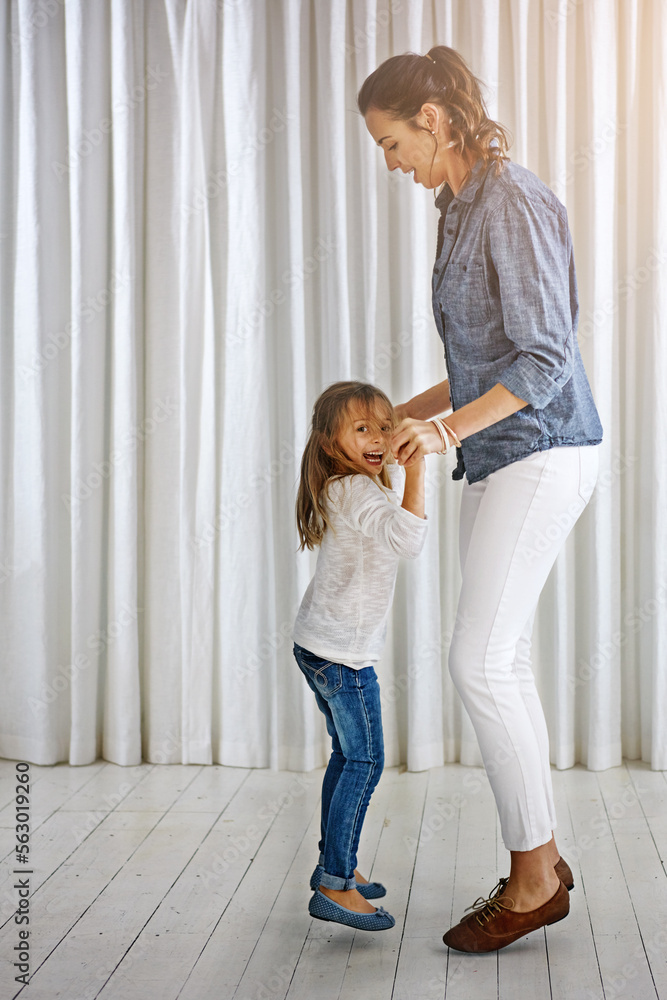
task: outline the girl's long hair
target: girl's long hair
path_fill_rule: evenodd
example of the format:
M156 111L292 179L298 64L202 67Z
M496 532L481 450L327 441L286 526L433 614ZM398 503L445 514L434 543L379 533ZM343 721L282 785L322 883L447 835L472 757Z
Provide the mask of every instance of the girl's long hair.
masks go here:
M301 550L318 547L330 522L326 505L326 490L329 482L350 474L368 474L351 463L338 444L338 437L352 405L356 403L359 410L371 420L395 425L395 417L392 405L384 392L372 385L356 381L343 381L331 384L314 403L311 431L303 453L296 507L296 516ZM385 463L377 477L384 487L391 488L391 482Z
M358 108L363 116L372 108L405 122L416 131L431 132L413 121L425 103L438 104L452 121L448 129L460 155L470 154L471 159L482 159L486 165L493 163L497 172L501 170L511 141L509 132L501 125L488 117L480 82L457 51L447 46L435 46L424 56L409 52L386 59L364 82L357 97ZM433 136L434 147L433 161L437 150L437 142Z

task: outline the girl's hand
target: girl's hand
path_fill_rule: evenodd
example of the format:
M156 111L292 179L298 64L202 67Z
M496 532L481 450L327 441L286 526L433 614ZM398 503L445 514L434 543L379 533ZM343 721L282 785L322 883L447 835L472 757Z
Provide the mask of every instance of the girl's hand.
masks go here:
M423 421L407 418L402 420L394 432L391 443L392 451L399 465L409 467L422 459L426 455L440 452L442 448L442 441L436 427L429 421Z

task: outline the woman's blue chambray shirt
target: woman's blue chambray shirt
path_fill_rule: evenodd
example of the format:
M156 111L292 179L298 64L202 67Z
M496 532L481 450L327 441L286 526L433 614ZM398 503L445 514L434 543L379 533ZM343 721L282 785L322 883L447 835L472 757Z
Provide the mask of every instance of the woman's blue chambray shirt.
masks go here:
M565 207L534 173L508 160L499 174L479 160L456 197L447 183L435 201L441 212L437 254L432 283L432 300L436 325L444 344L452 407L457 410L500 383L530 405L463 440L453 478L461 479L465 473L470 484L480 481L498 469L538 451L565 445L594 445L602 440L602 428L578 347L576 329L579 309L572 244Z

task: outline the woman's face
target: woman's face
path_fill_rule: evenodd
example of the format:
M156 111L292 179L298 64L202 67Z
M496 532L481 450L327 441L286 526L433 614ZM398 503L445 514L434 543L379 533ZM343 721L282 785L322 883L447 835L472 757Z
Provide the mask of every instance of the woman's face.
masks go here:
M384 112L371 108L367 111L365 122L369 132L375 141L383 150L387 167L390 171L398 168L404 173L412 173L414 182L420 184L429 189L439 187L446 178L445 164L441 153L437 152L434 159L435 137L430 134L433 129L439 138L444 136L444 113L434 105L424 105L416 119L417 123L427 128L428 132L419 131L410 127L407 122L394 119Z

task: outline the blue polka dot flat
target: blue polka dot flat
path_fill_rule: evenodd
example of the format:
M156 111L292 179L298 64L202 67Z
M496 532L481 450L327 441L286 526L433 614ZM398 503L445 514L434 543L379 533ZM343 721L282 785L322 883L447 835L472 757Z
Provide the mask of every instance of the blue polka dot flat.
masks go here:
M387 890L381 883L373 882L367 883L357 883L356 889L365 899L369 900L384 897ZM315 891L320 884L322 874L324 870L322 866L318 864L312 874L310 881L310 888Z
M359 930L374 931L389 929L395 925L395 919L381 907L377 908L374 913L367 914L351 911L339 905L317 889L310 900L308 908L310 915L318 919L339 923Z

